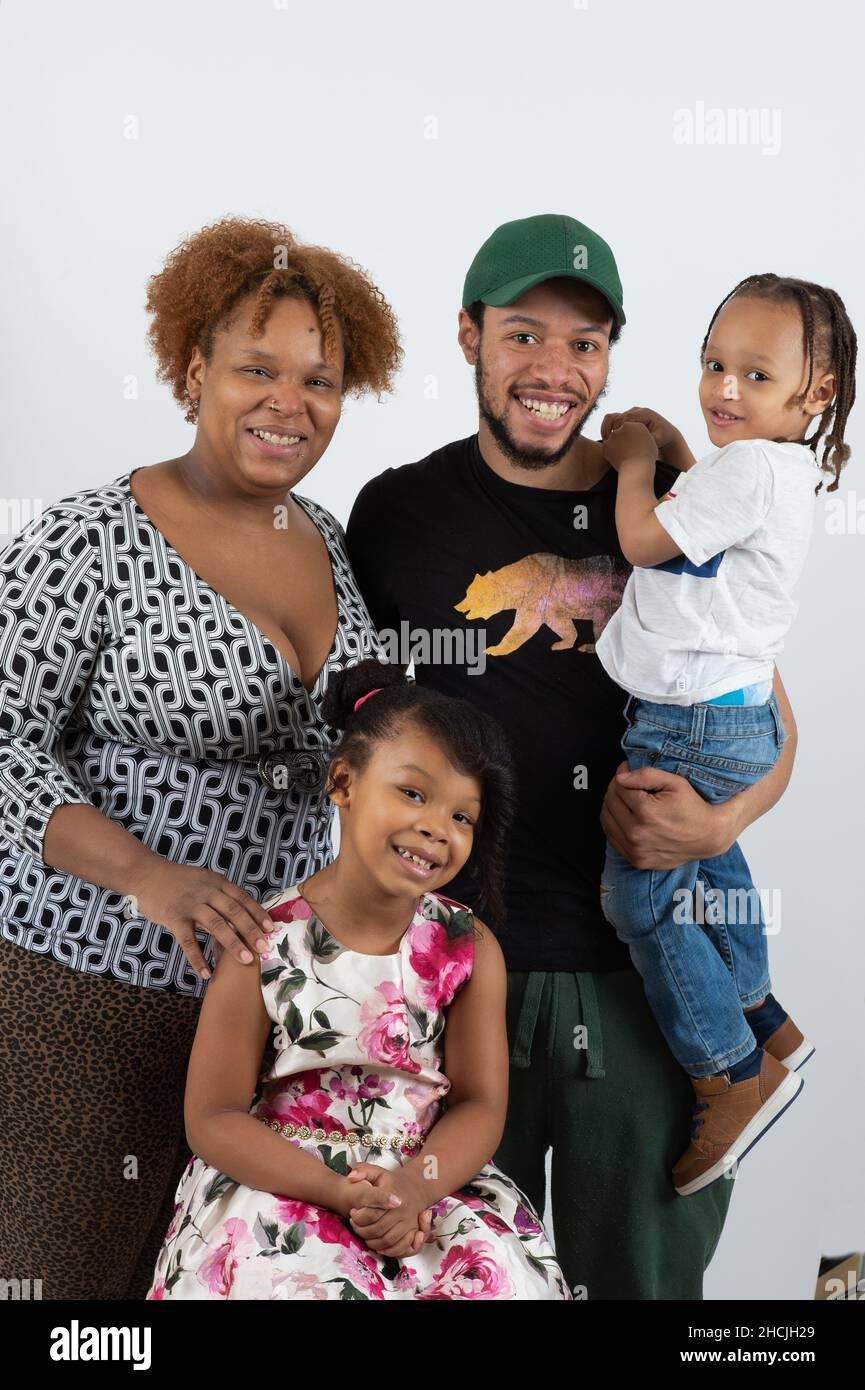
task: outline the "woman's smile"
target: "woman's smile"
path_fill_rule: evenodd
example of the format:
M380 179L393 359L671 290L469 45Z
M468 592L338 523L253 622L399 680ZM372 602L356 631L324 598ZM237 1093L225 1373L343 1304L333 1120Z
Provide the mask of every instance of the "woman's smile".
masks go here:
M306 436L290 428L280 433L269 431L266 438L261 430L251 428L246 431L256 452L266 457L292 462L300 457L308 440Z

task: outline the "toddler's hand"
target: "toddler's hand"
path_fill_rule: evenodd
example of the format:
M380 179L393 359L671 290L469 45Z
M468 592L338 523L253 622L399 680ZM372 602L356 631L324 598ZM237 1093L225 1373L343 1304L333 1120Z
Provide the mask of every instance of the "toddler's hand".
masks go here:
M654 463L657 456L657 446L651 433L645 425L632 421L624 421L621 417L605 417L604 426L611 418L613 422L603 441L603 452L605 460L618 470L626 462L637 461ZM605 431L602 425L602 436Z
M630 422L642 424L649 430L655 441L659 454L678 437L679 432L674 425L652 409L640 407L634 407L622 413L607 415L601 425L601 438L605 441L610 432L620 424Z

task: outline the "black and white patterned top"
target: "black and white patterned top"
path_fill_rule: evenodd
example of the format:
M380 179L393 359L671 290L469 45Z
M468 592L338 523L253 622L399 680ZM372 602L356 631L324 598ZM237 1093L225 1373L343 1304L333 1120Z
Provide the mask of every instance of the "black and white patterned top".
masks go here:
M334 643L310 693L270 640L184 561L136 502L126 473L106 485L76 492L48 506L0 552L0 936L78 970L138 985L199 996L205 989L168 929L135 915L135 901L44 863L45 826L57 805L89 803L171 862L218 871L260 902L314 873L331 859L332 807L324 792L324 771L339 734L321 719L320 703L332 672L381 653L380 642L350 570L343 528L326 508L292 493L318 527L328 547L340 613ZM211 937L198 931L205 958L213 964Z

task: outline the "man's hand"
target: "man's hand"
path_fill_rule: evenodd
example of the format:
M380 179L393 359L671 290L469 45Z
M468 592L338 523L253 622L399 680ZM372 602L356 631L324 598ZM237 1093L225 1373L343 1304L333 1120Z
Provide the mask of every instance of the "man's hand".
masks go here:
M690 861L715 857L729 849L736 838L735 796L722 804L707 803L684 777L649 767L629 772L627 762L623 760L609 785L601 810L600 823L609 841L635 868L668 870Z

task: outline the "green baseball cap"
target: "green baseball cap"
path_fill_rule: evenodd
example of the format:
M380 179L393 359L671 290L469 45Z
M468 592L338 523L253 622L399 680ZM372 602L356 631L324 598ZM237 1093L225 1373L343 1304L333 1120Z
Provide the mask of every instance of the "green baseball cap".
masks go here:
M610 305L619 325L626 323L621 282L612 249L600 236L574 218L559 214L542 214L505 223L498 227L477 252L465 279L462 303L464 309L477 300L498 307L508 305L537 284L554 277L566 277L584 282L602 294Z

